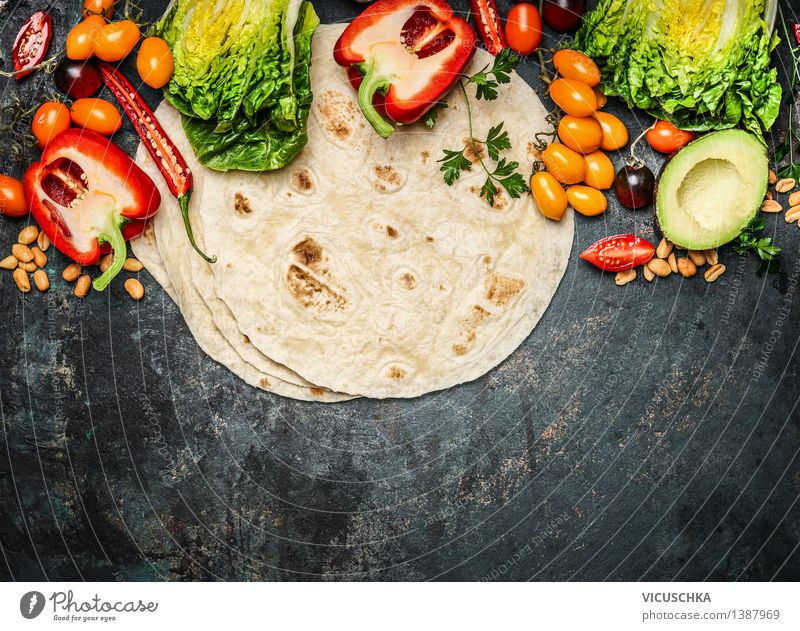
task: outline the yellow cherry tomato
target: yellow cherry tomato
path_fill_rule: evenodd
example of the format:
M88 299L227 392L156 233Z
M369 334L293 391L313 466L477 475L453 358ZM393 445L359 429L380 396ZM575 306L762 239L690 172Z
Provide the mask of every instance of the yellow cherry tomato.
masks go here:
M566 211L569 202L563 189L556 179L550 174L546 172L537 172L532 175L530 182L531 193L537 207L541 214L547 218L557 221L562 219Z
M107 24L95 35L93 51L96 56L104 61L113 62L122 60L133 50L140 38L140 31L137 25L131 20L124 20Z
M149 37L142 41L137 57L137 69L142 80L149 86L157 89L161 88L169 82L174 72L174 61L172 53L168 45L163 39L156 37Z
M36 137L39 147L43 150L49 142L71 126L69 109L62 102L44 102L38 109L34 115L32 123L32 133Z
M597 109L597 101L594 93L591 87L584 83L573 79L557 79L550 84L549 92L552 99L566 114L581 117L591 116Z
M602 129L602 136L601 148L606 151L612 151L620 149L628 144L629 136L628 131L625 125L620 119L613 115L605 112L597 112L593 115L600 124Z
M576 184L583 181L585 173L585 164L583 156L563 144L557 143L553 143L546 148L542 153L542 161L545 165L549 173L551 174L560 182L567 185Z
M600 125L594 118L588 117L579 117L564 115L558 125L558 135L564 145L582 154L587 154L596 151L600 146L602 139L602 129Z
M607 200L604 194L600 191L592 187L579 185L568 187L566 194L569 203L576 211L585 216L592 217L602 214L607 210Z
M94 41L97 35L106 24L105 20L99 16L90 16L71 29L67 36L66 45L66 54L69 59L76 60L82 60L90 58L93 54L94 50Z
M584 179L584 183L596 189L603 190L607 190L614 184L615 172L613 164L606 154L601 151L596 151L585 156L584 157L586 168Z
M105 136L110 136L120 129L122 125L122 118L120 112L109 102L100 98L83 98L75 101L70 111L72 121L78 126Z
M593 90L595 94L597 102L597 109L600 110L607 104L608 99L607 97L598 86L594 86Z
M98 15L110 19L114 13L113 8L115 0L84 0L82 12L84 17L88 17L94 15Z
M574 50L560 50L553 56L553 62L558 72L562 77L579 81L591 87L598 85L601 79L600 71L594 61L584 54Z

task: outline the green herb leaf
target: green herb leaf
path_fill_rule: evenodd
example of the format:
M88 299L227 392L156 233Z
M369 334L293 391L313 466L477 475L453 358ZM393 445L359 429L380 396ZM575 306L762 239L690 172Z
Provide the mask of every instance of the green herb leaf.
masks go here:
M525 180L522 174L516 172L509 176L499 181L510 197L516 199L520 197L529 190Z
M494 205L495 197L498 191L490 175L485 182L481 190L481 197L485 198L488 204L492 206Z
M501 151L511 148L511 143L507 132L503 130L504 123L500 123L499 125L491 128L484 143L491 159L497 161Z
M422 120L427 129L431 130L435 127L440 111L449 108L446 102L439 101L424 115Z
M498 53L490 69L489 65L477 73L468 78L468 82L475 83L477 88L476 95L476 99L491 101L496 99L498 95L497 87L501 84L506 84L510 82L511 78L510 73L519 65L521 58L514 53L510 48L505 48Z
M462 171L471 170L472 164L465 156L464 151L457 152L449 150L444 150L445 157L438 161L442 165L440 169L444 174L444 180L448 186L452 186L459 178Z
M779 270L782 251L780 247L774 245L771 237L758 236L765 227L765 223L763 219L759 217L755 217L742 232L737 241L732 244L734 251L741 255L752 252L756 254L762 262L758 272L760 275L766 272L775 273Z

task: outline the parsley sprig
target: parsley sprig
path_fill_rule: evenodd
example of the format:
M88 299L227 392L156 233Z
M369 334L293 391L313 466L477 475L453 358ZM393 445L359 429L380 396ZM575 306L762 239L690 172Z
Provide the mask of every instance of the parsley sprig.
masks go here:
M459 82L459 86L466 102L469 128L469 135L465 148L460 151L444 150L444 157L439 161L445 182L451 186L459 179L463 171L472 171L473 162L467 157L467 151L474 155L488 177L481 188L481 196L492 206L501 186L511 198L518 198L528 190L523 175L517 171L520 165L517 161L509 161L501 156L502 152L512 147L508 132L503 129L504 123L492 127L484 139L476 138L473 128L472 106L465 87L471 83L476 85L476 99L490 101L497 99L499 86L510 82L512 72L521 61L510 48L505 48L496 56L492 65ZM490 167L484 157L483 148L490 160L496 164ZM429 128L434 125L437 111Z
M765 237L760 234L765 227L765 221L759 217L755 217L748 225L733 244L734 251L741 255L751 252L756 253L761 261L759 275L765 272L777 273L780 267L780 260L783 249L774 245L771 237Z

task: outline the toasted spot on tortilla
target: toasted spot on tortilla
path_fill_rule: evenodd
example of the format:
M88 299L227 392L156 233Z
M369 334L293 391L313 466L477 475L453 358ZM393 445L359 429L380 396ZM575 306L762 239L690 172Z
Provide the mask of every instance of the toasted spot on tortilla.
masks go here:
M493 304L499 307L504 306L524 288L525 284L524 280L507 277L497 273L493 273L487 277L485 285L486 287L486 299Z
M479 305L473 305L471 312L463 322L463 327L460 333L462 341L453 345L453 352L457 355L462 355L466 354L470 344L476 339L478 326L485 320L491 316L490 312Z
M243 343L246 344L250 344L251 342L250 338L246 335L243 335Z
M373 170L374 175L373 186L380 192L393 192L401 188L404 182L403 174L394 167L385 163L384 165L374 165Z
M339 91L329 90L320 95L318 109L322 119L323 127L328 134L339 140L347 140L353 133L353 124L356 118L357 111L353 102L346 96Z
M465 144L464 155L473 165L486 157L486 152L482 144L476 143L467 137L463 139Z
M391 366L388 371L387 374L389 378L398 381L404 379L407 373L405 369L399 366Z
M323 259L323 251L321 246L313 239L308 237L296 245L293 250L296 260L303 265L314 268L313 267Z
M483 261L484 265L488 266L491 265L492 261L492 257L487 255L485 255Z
M253 211L249 199L240 192L236 192L234 198L234 208L237 213L242 214L248 214Z
M290 292L297 301L306 308L321 311L342 311L348 304L347 298L335 288L313 276L308 272L296 265L290 265L287 276L288 287Z
M408 290L413 290L417 285L417 280L412 273L405 273L400 277L400 281L403 287Z
M324 390L320 388L315 387L311 387L309 390L312 395L318 397L320 397L324 396Z
M434 238L430 236L425 236L426 242L430 243L434 242Z
M259 383L264 388L269 388L271 385L270 381L265 377L261 379Z
M292 185L298 192L305 193L311 191L313 188L313 184L309 170L306 167L297 171L292 174Z
M430 157L430 152L428 151L422 151L421 156L423 164L427 164L428 161Z
M391 238L397 238L398 234L397 230L391 226L387 226L386 229L387 235Z
M467 349L466 345L462 344L455 344L452 348L454 353L457 355L462 355L466 354L467 350Z

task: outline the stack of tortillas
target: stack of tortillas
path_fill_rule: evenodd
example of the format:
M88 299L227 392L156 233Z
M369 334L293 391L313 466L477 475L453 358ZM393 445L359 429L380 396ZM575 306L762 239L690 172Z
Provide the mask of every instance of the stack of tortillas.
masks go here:
M499 364L525 340L545 311L565 271L574 235L570 217L557 224L542 217L528 195L514 201L501 192L492 208L479 195L485 175L478 164L451 188L444 183L437 162L445 149L463 148L469 130L462 94L453 91L432 132L420 124L399 129L388 141L379 138L361 115L344 70L332 61L332 48L344 26L322 26L315 35L312 80L314 95L307 147L291 165L274 173L217 173L199 166L183 133L179 114L165 102L158 108L157 116L186 159L195 176L190 218L201 247L219 261L208 265L189 246L178 206L146 151L140 146L136 159L160 187L164 204L145 235L133 243L135 254L181 308L188 326L204 351L252 385L294 399L333 402L359 397L413 397L475 379ZM475 101L474 118L478 136L503 120L514 147L505 154L527 172L535 158L532 142L537 132L547 130L546 110L532 89L516 73L495 102ZM469 71L474 72L491 62L488 52L478 51Z

